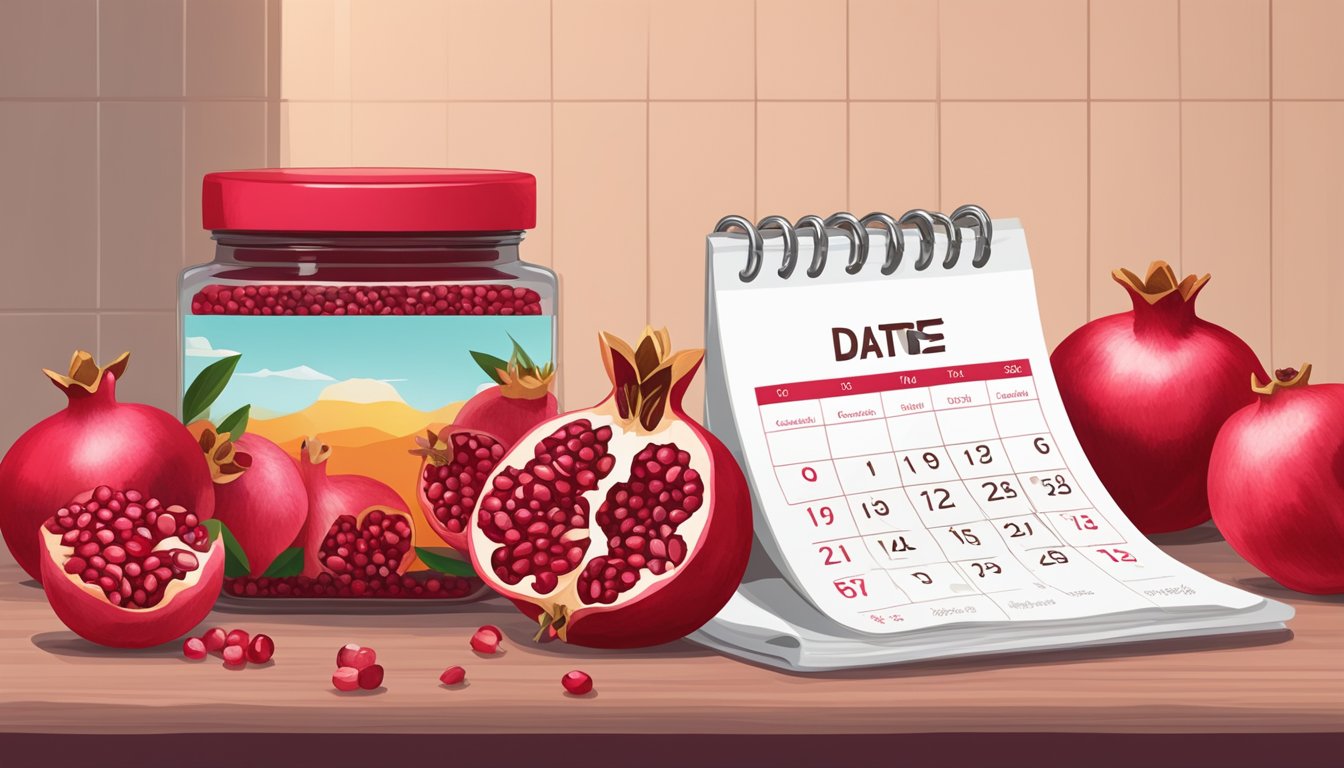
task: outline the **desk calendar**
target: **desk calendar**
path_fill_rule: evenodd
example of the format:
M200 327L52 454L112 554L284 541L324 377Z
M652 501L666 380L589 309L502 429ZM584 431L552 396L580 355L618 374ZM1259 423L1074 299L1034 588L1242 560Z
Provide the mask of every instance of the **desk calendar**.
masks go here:
M928 658L1280 628L1292 609L1208 578L1169 557L1134 528L1108 495L1086 460L1059 399L1042 334L1025 234L1015 220L991 222L981 209L968 205L949 216L913 210L898 221L884 215L805 217L795 225L775 216L756 225L734 216L720 224L747 233L715 233L708 240L707 422L741 461L752 487L758 541L747 578L732 601L696 638L721 650L779 666L814 670Z

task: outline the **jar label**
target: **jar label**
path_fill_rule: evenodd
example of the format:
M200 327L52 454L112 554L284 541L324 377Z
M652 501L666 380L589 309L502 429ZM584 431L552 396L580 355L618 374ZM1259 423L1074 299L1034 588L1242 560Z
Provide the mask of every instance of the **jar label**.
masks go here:
M217 424L243 406L251 406L246 431L270 439L295 458L305 438L316 437L331 447L330 474L361 474L378 480L398 491L416 518L416 539L435 547L443 544L426 522L417 503L418 458L410 453L427 430L441 431L472 396L496 385L473 357L473 352L508 361L516 342L539 367L553 360L554 317L548 316L285 316L187 315L182 319L184 390L210 364L238 354L236 369L206 415Z

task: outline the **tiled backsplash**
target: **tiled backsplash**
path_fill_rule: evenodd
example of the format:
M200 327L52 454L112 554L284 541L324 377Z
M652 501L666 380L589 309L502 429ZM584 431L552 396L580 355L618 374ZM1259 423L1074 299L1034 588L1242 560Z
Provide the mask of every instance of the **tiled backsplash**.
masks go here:
M0 448L60 400L37 368L60 367L74 346L97 347L104 358L130 347L136 359L123 391L170 408L175 398L174 283L180 266L209 258L210 240L199 228L199 178L208 169L259 165L386 164L515 167L539 176L539 225L524 247L525 258L557 268L563 283L564 398L576 405L603 395L594 337L601 327L632 334L647 321L669 325L678 344L701 341L703 236L720 215L952 208L969 200L1025 222L1031 242L1046 334L1052 344L1088 318L1126 307L1109 270L1165 257L1181 269L1215 274L1200 301L1203 315L1245 336L1268 366L1314 361L1318 379L1344 380L1344 262L1330 252L1329 228L1344 206L1343 0L247 0L0 0L0 259L0 333L8 355L0 376Z

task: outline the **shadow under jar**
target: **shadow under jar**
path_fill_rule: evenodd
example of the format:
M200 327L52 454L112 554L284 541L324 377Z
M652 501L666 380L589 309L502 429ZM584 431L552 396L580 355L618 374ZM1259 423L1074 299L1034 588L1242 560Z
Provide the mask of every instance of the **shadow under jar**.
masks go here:
M203 187L203 223L217 243L214 261L183 272L179 306L184 402L198 378L215 379L236 355L232 372L204 413L181 414L189 421L206 419L229 430L239 452L264 440L297 464L310 505L300 528L295 515L255 509L233 509L221 497L220 512L248 555L252 571L227 577L224 594L242 598L466 600L484 595L485 587L470 571L470 557L447 548L427 515L438 513L422 496L431 466L424 447L450 433L457 411L474 395L499 383L491 362L551 373L555 351L557 282L553 271L519 260L519 245L535 222L535 178L527 173L485 169L250 169L207 174ZM381 516L367 512L373 504L393 511ZM230 484L248 482L252 467ZM218 497L232 494L221 484Z

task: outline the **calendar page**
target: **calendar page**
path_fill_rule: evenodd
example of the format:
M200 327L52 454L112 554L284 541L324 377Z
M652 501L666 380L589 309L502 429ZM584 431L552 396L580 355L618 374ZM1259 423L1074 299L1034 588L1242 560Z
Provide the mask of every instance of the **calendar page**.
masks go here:
M853 631L880 635L965 622L1022 622L1075 619L1130 611L1253 607L1264 599L1211 580L1166 555L1134 528L1101 486L1075 438L1057 391L1040 326L1033 277L1023 229L1012 222L996 222L991 259L980 269L970 264L975 232L963 229L962 262L947 270L938 261L918 272L908 257L893 275L881 274L881 259L872 258L855 275L845 272L848 238L829 237L829 260L841 260L814 278L801 273L782 279L768 266L750 283L739 278L748 245L742 236L715 235L710 238L710 427L740 454L753 489L758 539L790 584L824 615ZM767 239L764 263L777 264L783 248ZM872 231L871 252L881 254L886 243ZM800 236L799 253L810 254L812 242Z

